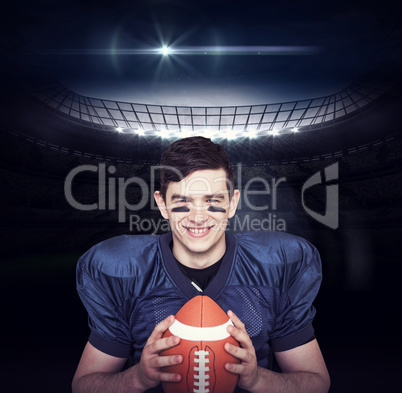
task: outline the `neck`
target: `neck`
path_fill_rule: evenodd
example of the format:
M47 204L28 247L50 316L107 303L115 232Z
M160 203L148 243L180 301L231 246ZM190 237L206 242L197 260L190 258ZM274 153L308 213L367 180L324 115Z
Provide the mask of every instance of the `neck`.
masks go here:
M208 267L212 265L218 261L222 258L226 251L226 244L225 237L223 237L222 241L217 244L211 249L205 252L194 252L190 250L184 248L179 246L173 239L173 247L172 251L175 258L182 264L188 267L196 269L203 269Z

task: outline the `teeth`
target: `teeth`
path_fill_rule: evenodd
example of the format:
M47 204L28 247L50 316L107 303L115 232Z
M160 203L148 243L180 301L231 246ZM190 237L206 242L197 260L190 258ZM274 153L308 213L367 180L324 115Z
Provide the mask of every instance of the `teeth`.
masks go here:
M188 229L190 232L198 234L199 233L203 233L207 231L208 229L209 228L198 229L188 228Z

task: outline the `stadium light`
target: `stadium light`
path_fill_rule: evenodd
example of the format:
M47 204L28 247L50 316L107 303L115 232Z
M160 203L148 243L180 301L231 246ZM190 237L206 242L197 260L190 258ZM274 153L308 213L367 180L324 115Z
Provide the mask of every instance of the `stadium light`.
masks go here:
M270 134L274 136L278 135L279 133L280 132L276 129L274 129L270 131Z
M248 137L251 138L255 138L257 135L257 130L255 129L248 129L247 131L246 129Z
M206 127L203 132L204 136L207 138L213 139L216 135L216 131L215 133L213 130Z
M188 137L189 137L193 136L193 132L192 129L183 127L180 132L178 136L183 138Z
M292 127L292 132L297 132L300 130L296 127L294 127L293 129Z
M161 127L160 132L159 132L161 137L164 138L168 138L169 134L169 131L165 128L167 127L162 126L164 127Z
M163 56L165 56L169 55L171 51L170 52L170 48L164 45L161 49L161 54L162 52Z
M120 127L118 127L117 126L116 131L121 132L124 130Z
M136 129L135 132L137 135L143 136L145 133L143 129Z
M236 136L235 133L232 128L228 128L225 133L224 135L226 139L231 140L235 139Z

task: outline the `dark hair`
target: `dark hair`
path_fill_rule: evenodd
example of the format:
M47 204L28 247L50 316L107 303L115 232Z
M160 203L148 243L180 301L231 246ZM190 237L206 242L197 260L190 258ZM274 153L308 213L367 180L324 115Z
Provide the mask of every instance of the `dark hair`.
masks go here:
M193 172L198 170L217 169L224 169L227 177L227 185L230 197L232 196L234 187L234 172L226 152L223 146L213 142L207 138L196 136L181 139L172 143L168 149L162 154L160 163L161 167L161 171L160 175L161 185L160 192L164 200L166 200L166 193L169 182L179 182Z

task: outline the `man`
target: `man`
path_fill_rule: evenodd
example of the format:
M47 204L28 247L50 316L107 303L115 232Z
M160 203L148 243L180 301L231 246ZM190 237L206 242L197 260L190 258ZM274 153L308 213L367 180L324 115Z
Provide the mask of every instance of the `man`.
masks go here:
M162 392L161 381L179 381L183 376L164 372L164 366L181 363L182 355L162 356L161 352L178 344L179 337L161 338L174 321L174 314L190 299L202 292L216 301L228 315L235 325L227 330L240 344L240 349L227 345L225 349L240 360L240 364L225 364L228 371L240 375L236 392L287 392L326 393L329 388L329 376L312 327L315 312L312 303L321 283L321 263L316 249L305 240L285 233L269 232L255 232L232 235L226 233L228 220L234 216L239 199L239 191L234 189L234 173L223 147L199 136L176 141L161 157L161 189L154 195L162 216L170 221L171 232L161 236L119 236L96 245L80 258L77 268L77 287L81 298L88 311L91 334L73 379L73 392ZM282 373L272 372L269 353L274 352ZM134 365L122 371L130 354L134 359Z

